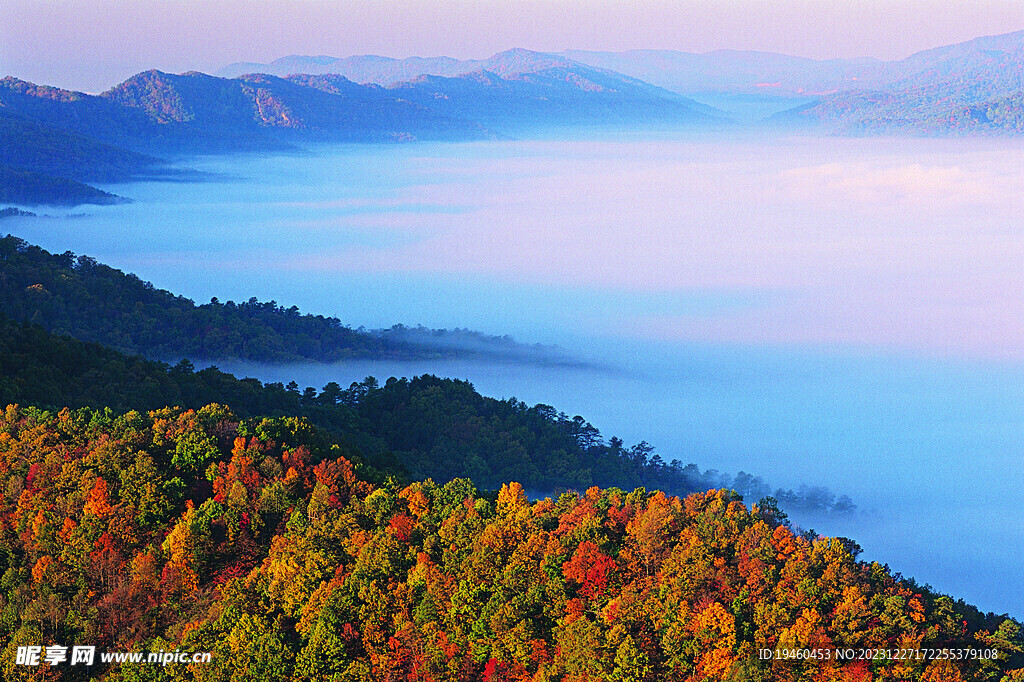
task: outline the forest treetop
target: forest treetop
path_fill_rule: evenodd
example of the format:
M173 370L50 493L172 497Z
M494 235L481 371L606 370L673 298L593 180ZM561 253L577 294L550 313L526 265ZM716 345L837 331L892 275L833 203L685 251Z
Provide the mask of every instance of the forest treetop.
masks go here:
M304 418L240 419L227 406L212 404L197 410L171 408L122 414L84 409L53 412L10 406L0 414L0 603L4 679L33 679L35 671L14 665L16 646L89 642L107 650L212 651L212 663L145 668L149 679L291 681L303 680L673 680L1020 680L1023 644L1019 622L979 611L894 575L883 564L860 562L848 540L796 535L765 509L745 506L730 491L714 490L679 498L655 491L591 488L531 502L518 482L505 484L495 494L481 495L469 480L368 483L340 444L325 440ZM999 659L769 660L757 650L844 649L974 649L1000 651ZM62 669L63 679L135 680L143 668Z

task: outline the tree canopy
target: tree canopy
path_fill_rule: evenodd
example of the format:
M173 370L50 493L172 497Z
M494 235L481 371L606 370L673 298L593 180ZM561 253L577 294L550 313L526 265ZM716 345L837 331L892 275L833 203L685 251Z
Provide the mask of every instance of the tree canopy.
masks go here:
M51 679L54 672L14 664L17 645L90 642L105 650L212 652L210 663L135 666L128 664L60 669L61 679L150 680L787 680L1020 679L1021 625L936 594L851 554L849 540L797 535L759 507L745 505L730 491L712 490L683 497L597 486L531 502L520 483L509 482L492 495L481 494L469 480L369 483L343 444L326 439L304 418L242 419L226 406L211 404L198 409L171 408L121 414L84 408L57 412L8 406L0 418L0 643L4 679ZM875 659L851 661L763 658L758 651L804 649L918 649L947 647L1001 650L1000 660Z

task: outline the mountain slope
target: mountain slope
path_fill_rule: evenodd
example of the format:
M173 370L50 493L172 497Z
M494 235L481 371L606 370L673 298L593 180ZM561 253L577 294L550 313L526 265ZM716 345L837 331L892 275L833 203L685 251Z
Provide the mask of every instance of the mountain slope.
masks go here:
M134 152L17 116L0 109L0 164L25 170L88 181L105 182L123 181L143 173L157 174L162 161L154 157Z
M156 132L143 113L123 107L107 98L33 84L9 77L0 80L0 104L7 113L32 122L117 146L130 144Z
M664 121L719 122L726 118L722 112L661 88L612 70L593 67L564 56L514 48L481 60L459 60L443 57L429 59L413 58L400 60L368 55L345 58L291 56L266 64L231 65L219 73L240 74L246 71L256 71L288 77L291 81L328 89L343 81L386 86L389 91L432 110L494 126L519 131L533 125L572 125L590 122L660 122Z
M961 43L919 52L898 63L898 68L892 80L883 88L890 91L902 91L925 87L946 92L971 101L991 100L1024 90L1024 31L1001 35L981 37Z
M363 86L327 91L307 86L301 82L260 74L225 79L194 72L178 75L150 71L135 76L101 95L127 108L143 112L152 123L173 126L177 125L211 136L254 137L285 132L301 132L308 136L339 140L376 141L407 138L440 139L483 137L486 133L472 123L452 119L407 102L401 101L378 88Z
M990 36L922 52L890 65L888 79L870 90L841 92L825 96L810 106L780 114L776 120L787 123L812 124L836 133L855 134L907 134L932 135L961 134L1015 134L1020 132L1024 111L1021 107L1021 97L1024 92L1024 31L998 36Z

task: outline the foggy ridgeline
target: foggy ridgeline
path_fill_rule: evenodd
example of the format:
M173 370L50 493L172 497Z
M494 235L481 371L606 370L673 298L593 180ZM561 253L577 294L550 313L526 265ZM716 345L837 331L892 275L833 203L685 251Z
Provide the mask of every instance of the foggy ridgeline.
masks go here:
M172 366L48 332L38 326L6 319L0 325L0 403L42 406L56 411L65 406L76 407L151 410L170 405L196 409L214 401L229 404L241 416L301 416L353 449L354 456L381 476L393 475L404 481L429 477L442 482L466 476L485 489L495 489L511 479L521 482L528 490L546 494L593 486L648 487L679 494L721 487L733 489L751 500L771 496L772 490L763 479L741 472L733 476L674 460L666 462L645 441L628 448L619 438L603 439L599 431L579 416L571 418L548 405L529 406L515 399L498 400L480 395L469 382L426 375L409 379L390 379L382 385L372 376L345 389L331 381L320 392L310 386L300 391L298 384L264 383L252 378L240 379L212 367L197 371L187 359ZM766 503L786 509L836 514L851 514L857 508L847 496L837 497L825 488L805 486L796 491L778 489Z
M173 362L183 357L198 361L244 360L269 363L312 361L327 363L353 359L500 358L546 365L580 364L561 349L549 346L519 344L509 337L496 337L465 329L432 329L399 325L380 330L351 329L336 318L301 314L297 307L284 308L273 301L220 302L217 298L201 305L84 256L71 253L53 254L10 235L0 239L0 312L13 319L23 319L81 340L99 343L122 352Z
M1 401L54 407L77 406L151 409L173 404L196 408L211 402L225 402L244 415L305 415L324 427L349 434L363 427L369 461L380 463L389 450L393 456L389 466L414 477L432 477L440 482L465 475L489 489L515 478L530 490L546 492L602 486L646 486L680 494L713 488L731 488L752 501L773 495L783 509L847 514L856 510L852 500L821 487L802 487L796 491L771 488L763 479L740 471L734 476L663 458L646 442L627 448L619 438L606 439L580 416L572 418L547 405L529 407L515 400L497 401L478 395L470 384L428 377L388 382L381 388L373 380L344 389L333 381L321 390L235 378L214 368L195 372L188 360L173 366L120 355L124 352L157 360L184 356L207 360L243 359L262 362L307 360L334 361L344 358L483 357L499 361L573 364L560 349L518 344L506 337L491 337L466 330L431 330L400 325L376 333L349 329L336 318L306 315L271 303L220 304L217 300L202 306L83 256L55 255L9 235L0 242L0 312L11 319L4 326L8 361ZM410 406L431 391L441 421L410 413ZM16 324L18 320L106 348L78 345ZM403 417L407 423L404 437L387 428ZM445 438L458 431L470 435L455 446ZM508 437L526 426L530 439ZM486 429L469 426L482 419ZM385 410L373 407L374 403L393 406ZM114 362L122 371L107 370Z

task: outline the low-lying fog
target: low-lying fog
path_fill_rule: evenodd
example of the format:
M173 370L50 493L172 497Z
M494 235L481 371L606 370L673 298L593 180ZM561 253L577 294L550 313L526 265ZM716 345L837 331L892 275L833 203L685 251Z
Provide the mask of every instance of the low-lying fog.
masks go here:
M1024 148L1009 140L703 139L664 135L590 140L333 147L307 155L201 159L193 165L221 176L208 182L116 185L103 188L136 199L133 204L74 210L86 216L7 219L2 228L52 251L84 253L197 301L260 298L372 328L401 323L467 328L560 346L587 364L579 367L446 361L277 367L221 362L222 369L271 381L297 380L301 386L430 373L469 379L485 395L548 403L630 443L647 439L663 457L728 472L747 471L775 486L823 485L852 497L862 512L850 519L796 519L804 526L857 539L868 557L988 610L1024 615L1022 495L1024 464L1024 240L1018 216L1024 214Z

